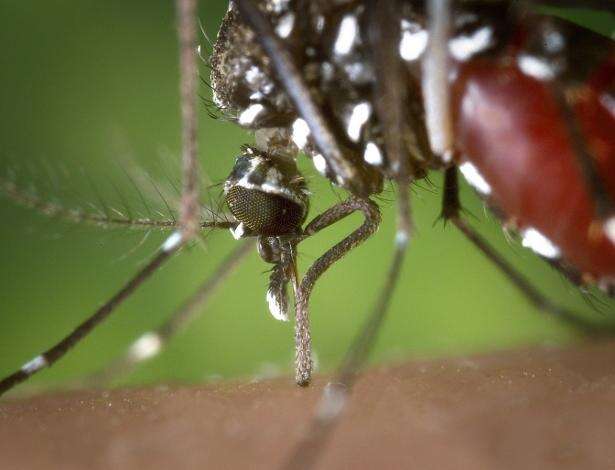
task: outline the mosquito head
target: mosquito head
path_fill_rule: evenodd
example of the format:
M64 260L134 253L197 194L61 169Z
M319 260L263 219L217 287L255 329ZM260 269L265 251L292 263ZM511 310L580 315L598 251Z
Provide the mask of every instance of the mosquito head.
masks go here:
M233 169L226 181L224 187L225 198L231 212L241 224L232 233L237 238L252 236L280 236L298 233L308 211L308 192L304 179L298 171L294 160L262 152L252 147L246 147L241 155L237 158Z

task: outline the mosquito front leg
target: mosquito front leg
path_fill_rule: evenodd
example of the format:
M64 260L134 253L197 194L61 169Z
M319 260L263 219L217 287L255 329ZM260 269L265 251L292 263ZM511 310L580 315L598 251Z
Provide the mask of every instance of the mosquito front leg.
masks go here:
M197 0L176 0L180 61L180 88L182 131L182 164L183 170L182 193L180 216L180 228L183 242L190 240L198 233L200 208L199 203L197 145L197 134L198 120L196 106L196 94L198 73L196 59L197 34L196 9Z
M195 55L196 39L196 0L177 0L178 23L180 48L181 102L183 131L182 136L184 171L184 186L182 200L182 212L180 232L175 232L168 238L153 259L143 268L117 293L91 316L57 344L28 362L17 371L0 381L0 395L27 379L39 371L54 364L104 320L167 260L198 232L200 226L199 221L198 193L197 184L198 172L196 156L196 130L197 126L196 107L196 82L197 72Z
M168 320L155 330L144 333L128 348L127 352L104 369L88 378L83 382L99 385L104 385L117 378L129 374L139 364L150 360L159 355L171 338L186 327L186 325L194 320L216 291L241 263L255 245L247 240L242 242L229 253L222 262L210 276L193 294L183 305L172 314Z
M51 366L60 359L71 349L101 323L146 280L181 247L181 238L176 232L167 239L159 251L149 263L144 267L118 292L92 315L62 340L51 348L40 354L25 364L17 371L1 380L0 381L0 395L22 382L41 370Z
M296 324L295 328L296 356L296 382L300 385L307 385L311 378L312 365L311 350L311 342L309 326L309 299L315 284L319 277L336 262L375 233L381 221L380 211L375 203L370 200L354 197L334 206L315 218L306 226L302 240L311 236L351 214L356 211L361 211L365 219L362 225L341 241L328 250L312 264L301 281L296 293Z
M569 310L553 303L542 294L523 276L513 267L481 236L460 216L461 210L457 177L457 167L450 167L445 174L445 184L443 198L442 217L452 222L470 242L474 244L509 280L531 304L541 311L551 315L569 324L580 331L592 336L613 334L612 328L607 328L603 325L595 325Z

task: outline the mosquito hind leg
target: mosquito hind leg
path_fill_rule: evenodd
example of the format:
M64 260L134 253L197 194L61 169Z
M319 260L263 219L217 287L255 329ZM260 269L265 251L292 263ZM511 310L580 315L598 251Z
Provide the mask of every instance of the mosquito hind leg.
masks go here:
M480 235L461 217L461 207L459 199L459 194L457 169L455 166L448 168L445 174L442 214L443 220L452 222L468 240L485 255L520 292L528 302L542 312L551 315L572 326L576 329L588 335L594 336L608 334L608 328L593 323L584 319L570 310L555 304L538 291L527 279L512 266Z
M304 386L309 384L312 370L311 343L309 324L309 299L316 282L323 273L348 253L373 235L379 227L381 216L377 205L372 200L355 197L351 198L332 207L313 219L306 227L300 241L312 236L356 211L362 211L365 220L362 225L319 257L310 267L296 289L296 313L295 332L296 354L296 384Z
M173 336L182 330L198 316L204 306L223 283L245 259L255 244L245 240L231 251L208 278L164 323L154 330L141 334L129 347L125 353L102 370L85 379L85 383L95 385L104 385L119 377L125 376L132 372L136 366L152 359L160 354Z

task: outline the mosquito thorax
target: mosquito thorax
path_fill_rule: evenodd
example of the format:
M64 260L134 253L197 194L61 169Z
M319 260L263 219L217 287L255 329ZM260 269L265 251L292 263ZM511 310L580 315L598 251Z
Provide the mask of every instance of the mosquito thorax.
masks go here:
M260 151L253 147L245 147L243 153L236 159L234 167L224 185L225 198L231 212L240 224L232 231L234 238L241 238L249 236L277 237L299 234L303 223L307 215L309 204L309 193L303 177L299 172L294 159Z

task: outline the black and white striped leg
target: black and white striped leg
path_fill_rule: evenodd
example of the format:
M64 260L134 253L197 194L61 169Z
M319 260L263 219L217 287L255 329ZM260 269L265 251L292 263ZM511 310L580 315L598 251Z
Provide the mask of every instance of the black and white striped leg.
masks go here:
M332 225L356 211L362 211L365 220L362 225L341 241L328 250L312 264L299 284L296 290L296 324L295 328L296 356L296 381L298 385L309 385L312 371L311 340L309 324L309 300L315 284L323 273L353 249L365 241L375 233L382 219L377 205L372 200L353 197L332 207L313 219L305 228L301 241Z
M1 380L0 381L0 396L41 370L51 366L61 358L102 322L148 278L183 245L183 238L179 232L174 232L165 242L159 251L149 263L145 266L118 292L92 315L62 340L51 348L40 354L25 364L17 371Z
M196 82L197 78L196 56L196 0L176 0L178 23L178 34L180 49L180 83L182 126L183 168L183 183L180 228L180 232L174 232L151 261L113 297L71 333L53 347L28 362L20 369L0 381L0 395L27 379L39 371L54 364L105 319L170 257L174 253L184 244L198 233L199 227L198 181L197 144Z
M296 470L312 468L322 453L334 428L338 421L354 384L358 372L366 360L386 315L391 300L398 281L410 238L410 214L401 212L409 210L409 204L400 204L399 209L398 230L396 236L393 256L384 285L375 304L370 311L366 323L362 326L347 353L344 360L333 381L326 386L319 402L314 418L305 434L295 447L289 458L282 467L286 470ZM400 198L407 201L407 185L400 188L400 193L404 192L406 197L401 194Z
M586 320L568 309L553 303L542 294L523 276L513 267L481 236L460 216L461 208L460 203L456 167L450 167L445 174L445 183L443 199L442 217L454 224L467 239L471 242L497 267L534 307L545 313L557 318L589 336L613 335L613 328L598 325Z
M104 385L115 379L122 377L132 372L137 365L150 360L159 355L173 336L183 329L199 315L212 296L248 255L254 246L253 242L249 240L242 240L225 258L205 282L171 315L167 321L154 330L144 333L130 345L126 353L99 372L85 379L85 383L93 385Z

